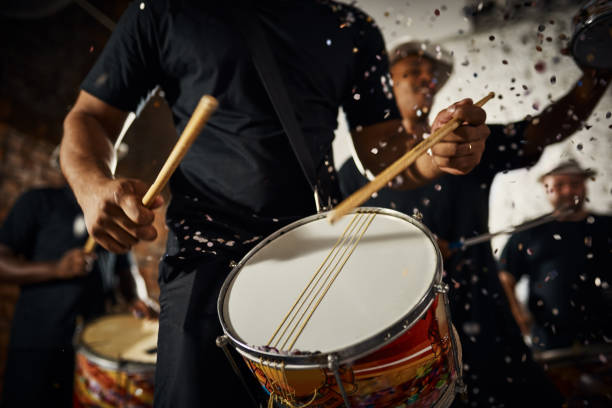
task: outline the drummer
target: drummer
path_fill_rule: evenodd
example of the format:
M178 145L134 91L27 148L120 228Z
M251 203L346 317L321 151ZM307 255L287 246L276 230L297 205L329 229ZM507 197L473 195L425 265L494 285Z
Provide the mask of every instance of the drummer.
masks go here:
M530 335L533 346L536 350L547 350L606 343L612 336L610 321L612 320L612 293L609 288L612 259L612 216L593 214L583 207L587 198L586 182L595 175L594 171L582 168L576 160L570 159L559 163L552 169L541 176L540 180L546 192L546 197L554 210L570 207L574 212L555 221L524 231L513 234L505 246L500 259L500 279L504 285L512 307L512 312L525 335ZM515 291L516 282L522 276L529 276L528 311L518 302Z
M124 253L140 240L154 240L153 212L139 204L147 186L135 179L113 179L107 165L113 156L112 145L129 111L133 111L154 87L160 83L170 105L177 130L182 130L201 96L211 93L221 104L171 179L172 200L167 211L168 245L160 266L161 306L155 401L157 407L249 406L250 400L213 340L222 332L215 309L220 286L230 270L233 261L237 261L264 236L292 221L316 212L313 193L257 73L242 37L252 38L245 25L234 23L224 3L158 1L132 3L122 18L98 61L85 79L79 97L66 118L62 152L62 167L85 213L87 227L99 244L112 251ZM300 160L312 157L322 203L337 202L338 196L331 149L339 106L343 106L355 141L363 154L372 156L373 171L378 173L415 143L403 130L392 92L383 38L373 20L355 7L329 1L309 2L254 2L247 15L263 22L263 30L280 68L279 83L286 87L307 145ZM484 126L485 112L465 99L438 114L432 129L437 129L452 117L464 119L464 124L402 174L407 188L426 184L445 173L466 174L478 163L489 130ZM374 149L381 143L396 147L376 156Z
M118 274L122 291L130 302L132 310L139 315L152 315L151 301L145 296L137 297L135 289L145 283L128 255L115 255L104 250L88 255L81 249L87 237L84 218L71 190L67 185L62 188L40 188L29 190L19 197L0 228L0 281L20 285L20 292L13 316L1 404L2 408L17 407L68 407L72 405L74 365L73 339L78 315L87 320L105 313L105 306L113 289L114 274Z

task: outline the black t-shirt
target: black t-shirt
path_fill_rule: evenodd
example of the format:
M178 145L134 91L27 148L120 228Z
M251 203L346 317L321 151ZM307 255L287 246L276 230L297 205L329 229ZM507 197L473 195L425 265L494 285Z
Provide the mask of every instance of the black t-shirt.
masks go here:
M160 1L133 2L119 22L100 57L81 86L85 90L119 109L132 111L156 85L160 85L171 108L177 130L182 131L202 95L209 94L219 99L219 107L187 154L171 184L173 196L199 196L201 207L273 216L304 215L314 212L312 193L259 78L242 37L228 9L228 3ZM331 167L331 147L339 106L344 107L350 127L364 126L399 117L390 86L387 60L383 38L372 19L354 7L330 1L271 1L254 2L254 13L259 18L279 66L315 164L320 168Z
M20 349L39 349L67 347L71 346L75 328L76 316L80 314L86 319L101 315L104 311L104 303L114 279L114 271L129 268L130 262L126 256L119 256L100 250L92 271L84 277L22 285L14 314L11 335L11 348ZM61 258L68 250L83 246L87 238L87 233L81 210L68 187L60 189L47 188L30 190L21 196L12 208L0 229L0 243L10 248L15 253L30 261L55 261Z
M610 323L612 319L612 306L609 286L612 280L612 217L590 215L585 220L573 222L552 222L514 234L507 243L501 255L500 268L513 274L517 280L525 274L530 278L528 301L529 309L534 317L533 341L536 346L545 349L569 347L575 342L604 342L603 335L610 336Z

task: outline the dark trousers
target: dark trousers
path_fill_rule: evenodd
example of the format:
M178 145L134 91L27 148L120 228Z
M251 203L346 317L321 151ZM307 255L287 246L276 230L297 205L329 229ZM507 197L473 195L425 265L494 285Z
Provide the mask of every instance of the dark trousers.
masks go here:
M154 406L158 408L175 407L187 408L192 407L254 407L253 402L239 378L232 369L222 349L216 346L215 338L223 333L218 317L216 307L219 290L230 269L229 260L220 256L195 267L189 273L183 274L167 283L161 282L161 312L159 322L158 355L156 370ZM234 353L234 358L243 371L251 392L260 395L261 391L240 357ZM162 264L161 268L170 266Z

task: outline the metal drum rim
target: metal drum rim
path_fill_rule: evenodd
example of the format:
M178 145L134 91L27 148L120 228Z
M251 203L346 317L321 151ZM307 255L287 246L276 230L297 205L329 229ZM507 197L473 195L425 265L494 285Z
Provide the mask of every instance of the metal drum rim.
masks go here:
M120 360L109 357L95 351L83 341L83 334L86 328L85 324L79 332L77 337L76 354L81 354L89 361L105 369L124 372L130 374L137 374L155 371L156 363L147 363L139 361L127 359L122 359ZM87 322L88 325L112 316L122 316L128 314L122 313L115 313L98 317Z
M323 353L304 355L283 355L259 350L244 344L235 337L228 329L223 311L225 298L231 283L247 261L262 248L286 232L311 222L326 218L328 212L323 212L300 219L281 228L269 235L246 254L227 276L221 288L217 303L217 309L218 317L224 333L232 345L241 353L257 356L257 358L279 361L291 366L295 365L301 368L324 368L328 366L329 356L337 357L338 364L346 364L370 354L387 345L410 329L429 308L438 294L437 288L442 282L442 256L433 233L421 222L403 213L390 209L375 207L359 207L350 214L361 212L373 212L398 218L411 223L420 230L428 237L434 248L436 258L434 276L426 292L411 310L407 312L404 316L385 330L381 331L358 343L342 349Z
M573 24L573 32L571 40L570 39L569 49L571 52L572 58L579 64L581 63L576 56L575 48L576 48L579 38L584 31L589 29L591 25L596 18L601 18L612 17L612 2L610 2L602 6L598 9L596 14L592 13L585 19L580 21ZM579 11L588 9L591 5L586 3Z

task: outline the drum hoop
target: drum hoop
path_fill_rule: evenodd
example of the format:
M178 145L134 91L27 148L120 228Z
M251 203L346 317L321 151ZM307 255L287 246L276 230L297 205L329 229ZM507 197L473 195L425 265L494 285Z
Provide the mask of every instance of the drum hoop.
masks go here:
M244 266L246 262L262 248L285 233L302 225L325 218L328 212L324 212L303 218L281 228L268 236L246 254L232 270L222 285L218 299L217 306L218 317L224 332L234 347L242 354L254 355L259 359L281 361L287 365L295 365L301 368L323 368L328 366L329 357L333 355L338 358L338 364L344 364L349 363L369 354L387 345L410 329L428 310L438 294L436 287L442 283L442 256L433 234L427 227L412 217L400 212L390 209L374 207L358 207L353 213L366 212L392 216L407 221L422 231L428 237L434 248L436 255L436 264L433 278L426 292L413 308L400 319L385 330L381 331L354 345L338 350L307 355L295 355L291 356L262 351L244 344L240 341L230 332L223 312L225 299L230 286L234 278Z
M154 372L156 364L154 363L148 363L126 359L112 359L95 351L83 341L83 333L86 327L85 324L81 330L80 328L77 338L77 354L79 353L86 357L90 361L100 367L110 370L125 372L129 374L137 374L149 372ZM120 313L101 316L86 323L91 324L100 321L110 316L121 316L121 313Z
M590 28L592 23L597 19L600 19L606 17L612 13L612 5L608 4L608 5L599 6L596 11L590 13L584 21L580 21L574 24L574 32L569 45L569 49L572 50L572 54L574 54L576 44L584 30Z

